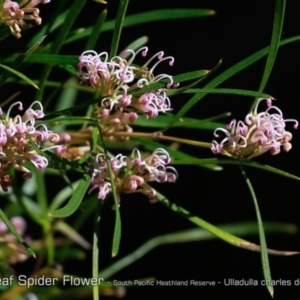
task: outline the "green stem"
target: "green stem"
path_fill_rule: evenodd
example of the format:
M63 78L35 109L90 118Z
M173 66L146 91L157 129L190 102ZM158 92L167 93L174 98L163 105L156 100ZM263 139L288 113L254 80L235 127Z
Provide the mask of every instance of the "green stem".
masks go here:
M157 140L165 140L170 141L187 144L199 147L207 148L211 148L211 143L204 142L191 140L174 137L168 136L163 135L161 132L152 133L134 132L114 132L112 133L108 133L105 135L112 136L122 136L138 138L145 138Z
M99 228L100 224L103 201L97 199L98 203L97 208L95 213L94 222L93 243L93 247L92 268L92 277L94 278L98 278L99 276ZM99 298L99 286L94 284L93 289L93 300L98 300Z

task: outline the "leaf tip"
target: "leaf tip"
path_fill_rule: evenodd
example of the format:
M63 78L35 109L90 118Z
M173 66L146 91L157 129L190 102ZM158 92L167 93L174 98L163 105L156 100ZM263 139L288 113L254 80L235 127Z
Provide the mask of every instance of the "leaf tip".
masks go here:
M212 10L210 10L208 14L211 15L215 15L216 13L216 11Z
M222 171L223 169L223 167L219 166L215 166L213 170L216 171Z
M268 291L270 294L273 299L274 297L274 290L273 286L269 285L267 287Z

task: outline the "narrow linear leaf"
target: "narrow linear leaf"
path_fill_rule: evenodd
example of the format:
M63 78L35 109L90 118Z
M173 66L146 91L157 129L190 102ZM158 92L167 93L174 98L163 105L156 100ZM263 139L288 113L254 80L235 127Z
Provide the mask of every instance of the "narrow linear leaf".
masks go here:
M98 125L99 134L103 145L104 152L106 159L106 163L109 175L111 186L114 201L115 215L115 224L113 237L112 248L112 257L114 257L118 255L120 245L121 235L121 219L119 205L119 200L120 195L117 192L114 175L112 171L111 165L108 152L103 137L100 125Z
M212 69L207 71L207 72L204 76L199 78L195 81L179 88L178 88L171 90L169 89L167 93L170 96L172 96L183 93L185 91L195 86L200 84L201 82L205 80L210 76L220 67L222 63L222 59L218 61L218 62Z
M48 213L49 216L57 218L64 218L69 216L73 214L78 208L89 186L91 178L91 174L85 173L80 181L71 198L67 205L62 208Z
M164 9L158 10L150 11L132 15L126 16L123 23L123 27L135 26L139 24L142 24L151 22L167 20L174 19L194 18L210 16L214 15L216 13L212 10L208 9ZM92 31L92 27L82 29L82 28L75 31L71 32L71 36L64 42L65 44L73 42L83 38L89 37ZM115 19L104 23L102 28L102 32L107 31L114 30L116 23Z
M158 142L146 139L142 139L134 138L133 141L137 141L146 149L152 151L156 150L158 148L162 148L168 151L172 159L172 163L173 165L173 160L176 164L176 159L185 160L185 159L189 160L193 160L193 156L190 155L177 150L175 150L165 145ZM216 164L212 163L210 164L206 164L202 166L213 171L218 171L222 170L222 167L221 167Z
M176 122L173 126L174 127L178 127L196 129L210 130L214 130L219 127L226 127L226 124L223 123L210 121L206 119L205 120L193 118L189 118L185 117ZM141 117L137 119L133 125L135 126L139 126L153 128L164 128L170 121L173 117L173 115L160 115L155 118L151 119L151 122L145 118ZM228 116L228 114L224 114L226 115L221 115L220 118L223 117L223 118Z
M269 53L270 47L267 47L249 56L226 70L208 83L204 88L214 88L224 82L244 69L248 67ZM207 94L196 94L186 103L174 117L174 118L168 125L165 129L166 130L172 127L172 125L184 115L197 103ZM294 36L296 37L289 38L281 41L279 46L283 46L300 40L300 36Z
M284 20L285 12L286 0L276 0L275 11L274 17L272 34L269 52L268 54L267 61L265 67L260 85L258 91L261 92L263 91L267 83L273 68L279 47ZM254 101L252 105L251 110L254 108L256 101Z
M120 0L120 2L116 18L116 21L114 29L112 41L110 51L110 58L114 57L117 53L122 29L125 16L129 0Z
M218 94L225 94L234 95L245 96L254 97L265 98L274 100L275 98L272 96L271 95L260 92L253 91L249 90L231 89L222 88L218 89L214 89L205 88L201 89L189 89L183 93L191 94L190 93L196 94L194 93L199 93Z
M25 75L5 65L0 64L0 68L2 68L11 73L19 77L37 89L39 89L39 87L29 78ZM0 85L4 82L2 81L1 80Z
M29 49L25 54L18 55L17 57L11 57L13 58L13 62L11 66L9 68L11 69L6 69L6 71L1 74L0 79L0 85L4 83L7 79L9 76L12 69L15 70L19 69L20 65L29 58L32 54L40 45L43 41L45 37L43 37L31 47ZM32 85L36 88L38 89L38 88L29 78L29 82L28 80L24 80L27 82ZM18 74L21 74L27 78L26 76L21 73ZM14 74L18 76L18 75L14 73ZM23 79L25 78L20 77Z
M126 59L132 54L129 52L123 54L124 51L128 49L135 51L147 44L149 39L147 36L142 36L133 42L129 44L126 48L121 51L122 56Z
M98 278L99 276L99 243L100 237L99 239L100 229L99 231L101 215L103 205L103 201L98 201L97 209L96 209L94 218L93 239L93 245L92 266L92 274L93 278ZM93 299L95 300L99 300L99 286L94 284L93 289Z
M36 256L34 252L30 247L25 241L22 237L16 230L15 228L10 221L6 216L4 212L0 209L0 217L3 221L5 224L14 235L17 239L27 250L35 259L36 257Z
M160 246L170 244L191 242L212 240L217 238L216 236L203 229L198 228L194 228L178 232L157 236L149 240L134 251L128 255L120 259L105 269L100 272L101 276L105 278L111 278L115 274L144 256L152 250ZM257 222L244 222L242 223L223 224L219 225L220 230L226 231L234 235L248 235L257 234L258 230ZM297 231L297 227L291 224L267 222L263 224L267 233L275 233L282 232L288 234L295 234Z
M255 244L242 239L231 234L223 230L192 214L188 211L174 203L165 198L163 195L156 191L158 199L160 202L174 212L200 227L201 227L209 232L214 235L228 243L233 245L247 250L259 252L261 251L261 247ZM267 249L267 251L273 254L286 256L289 255L294 255L299 254L299 252L291 251L282 251L270 249Z
M243 167L244 166L240 166L241 171L247 184L251 194L254 204L258 223L258 227L260 244L261 250L260 252L264 277L266 284L266 286L271 296L273 297L274 293L274 289L270 282L272 282L271 272L270 268L268 255L267 250L267 246L263 224L256 195L250 180L245 171Z
M55 65L75 65L77 64L79 60L78 56L72 55L51 54L44 54L38 53L40 54L33 54L27 58L25 62L28 63L37 63ZM11 62L16 57L12 56L9 56L8 58L3 61L5 62Z
M71 226L65 222L61 221L59 222L57 222L55 226L55 229L63 234L79 245L83 248L87 250L91 248L91 247L90 243L73 228L73 226Z
M195 71L184 73L179 75L173 76L173 82L176 83L181 83L187 81L201 78L208 74L211 71L207 70L197 70L199 71ZM130 94L135 95L143 94L143 93L147 92L164 87L170 82L166 80L161 80L161 81L154 83L152 83L140 89L137 89L130 92ZM177 89L173 90L176 91L176 90Z
M91 34L88 39L85 49L88 50L93 50L100 36L102 27L107 15L107 11L106 9L102 11L102 12L97 19L93 27L92 28Z
M222 164L226 164L241 165L248 166L256 168L275 173L276 174L289 178L300 181L300 177L294 175L271 166L267 165L257 162L249 160L229 159L210 158L212 159L204 159L190 160L186 160L186 159L181 161L179 160L175 161L177 160L172 161L173 164L188 164L195 165L210 164L215 163Z
M50 50L50 52L54 54L58 54L69 32L79 13L80 13L84 6L87 2L87 0L74 0L69 10L64 23L62 25L54 41L51 45ZM52 68L52 66L48 65L46 66L45 66L42 72L40 80L40 90L37 94L36 98L40 99L43 98L43 95L45 87L45 83L47 80L51 72Z

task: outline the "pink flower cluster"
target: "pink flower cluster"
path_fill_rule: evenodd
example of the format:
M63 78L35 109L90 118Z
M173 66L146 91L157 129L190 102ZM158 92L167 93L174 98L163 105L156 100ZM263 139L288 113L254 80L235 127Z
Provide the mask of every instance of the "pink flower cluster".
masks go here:
M59 141L59 135L48 130L45 124L35 124L35 120L44 117L44 114L42 105L39 101L35 101L25 112L23 116L17 115L13 118L10 115L12 108L18 105L18 110L23 110L23 106L21 102L17 102L10 106L5 117L0 119L0 185L5 192L11 184L11 179L7 172L10 167L12 167L23 172L26 179L32 176L31 172L24 166L24 162L30 162L40 171L44 170L48 164L47 158L37 153L35 149L40 147L41 143L48 142L55 143ZM42 150L47 150L51 148L59 148L62 146L53 146ZM40 106L38 110L33 109L34 105ZM3 113L0 107L0 114L4 114Z
M246 159L250 159L269 151L273 156L280 152L282 147L284 151L288 152L292 146L290 142L292 138L292 134L285 130L286 122L293 122L296 130L298 126L298 121L291 119L284 119L281 110L271 104L271 100L260 98L255 106L254 111L248 114L245 119L245 122L234 120L227 126L228 130L221 128L216 129L214 132L214 137L220 137L220 133L225 135L225 137L220 143L214 140L212 142L211 150L216 154L220 153L235 158ZM267 104L268 108L264 112L258 113L257 110L259 103L263 100L267 100ZM274 113L270 113L273 109Z
M141 156L140 152L135 148L129 158L120 154L115 157L110 159L111 168L113 172L115 185L118 193L124 192L127 193L131 193L140 192L148 196L150 202L157 202L156 192L147 182L157 181L158 182L175 182L178 176L176 169L167 165L170 163L171 159L167 151L161 148L157 148L151 155L144 159ZM104 154L96 154L94 161L95 168L91 169L92 174L91 187L89 191L89 195L93 190L98 189L98 198L104 200L109 192L111 192L111 184Z
M34 7L41 3L45 4L50 2L50 0L22 0L20 4L17 2L9 0L5 0L2 7L0 9L0 23L4 23L5 25L9 26L12 33L15 37L20 38L21 36L21 27L26 26L26 21L33 21L36 25L40 25L42 21L41 17L39 15L39 9Z
M79 59L80 61L78 65L80 72L79 76L82 83L92 87L100 94L101 100L101 106L97 112L97 116L101 118L106 118L109 114L113 120L121 124L129 120L132 122L136 120L139 114L143 114L149 119L157 116L159 112L164 112L172 110L170 106L170 101L167 95L167 89L172 87L174 88L179 85L173 83L173 77L166 74L154 75L155 68L163 61L169 61L169 65L172 66L174 62L174 58L170 56L164 58L164 52L159 52L153 56L141 67L132 64L137 55L140 53L145 57L148 51L148 47L144 47L135 52L132 50L127 50L122 54L131 54L130 59L127 60L119 56L108 59L108 55L105 51L99 54L91 50L83 52ZM152 84L166 79L168 82L164 88L155 89L142 94L136 93L132 94L131 92ZM156 58L157 60L149 70L149 66ZM116 114L111 114L113 110Z

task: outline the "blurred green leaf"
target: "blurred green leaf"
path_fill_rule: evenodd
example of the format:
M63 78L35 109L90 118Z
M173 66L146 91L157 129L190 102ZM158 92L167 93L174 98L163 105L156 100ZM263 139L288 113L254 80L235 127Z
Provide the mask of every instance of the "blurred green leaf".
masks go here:
M106 18L107 14L107 9L103 10L97 19L92 29L91 35L89 37L85 48L86 50L90 50L94 49L101 33L101 29Z
M5 213L0 209L0 217L8 228L13 234L16 238L27 250L34 258L36 257L34 252L30 247L25 241L20 234L16 231L15 227L11 224L10 220L6 217Z
M242 239L231 234L219 228L196 216L192 214L188 211L174 203L173 203L163 196L163 195L156 191L158 199L161 203L174 212L200 227L208 231L212 234L228 243L238 247L252 251L261 252L261 247L255 244ZM280 255L287 256L292 255L299 254L299 252L287 251L282 251L270 249L267 249L268 252L276 255Z
M49 216L57 218L63 218L67 217L71 215L76 211L80 204L89 186L91 179L91 175L87 173L85 173L80 181L71 198L67 205L62 208L59 209L54 211L50 211L48 214Z
M100 275L105 278L111 278L115 274L144 256L149 252L157 247L170 244L203 241L215 239L218 237L203 229L198 228L194 228L178 232L157 236L149 240L130 254L120 259L100 272ZM234 235L239 235L246 236L256 234L258 233L258 229L257 222L241 222L243 223L220 224L217 228ZM297 233L298 229L295 225L283 223L264 222L265 233L273 234L280 233L289 234L293 234Z
M188 94L192 93L194 94L198 93L219 94L224 94L235 95L244 96L255 97L271 99L275 99L275 98L268 94L267 94L260 92L252 91L248 90L232 89L221 88L219 89L201 88L203 89L189 89L183 92Z
M208 9L174 9L170 8L170 9L157 10L140 13L133 15L126 16L123 23L123 28L156 21L160 21L174 19L182 19L186 18L188 19L193 18L210 16L216 13L212 10ZM76 41L83 38L89 37L92 31L93 27L87 27L89 28L82 29L82 28L75 31L71 32L70 36L65 42L65 44ZM101 30L102 32L112 30L115 28L116 23L115 19L104 23Z
M142 36L133 42L129 44L126 48L121 51L121 53L124 58L124 59L128 59L128 58L131 54L130 52L124 53L123 52L128 49L135 51L147 44L149 39L147 36Z
M139 142L144 148L151 151L155 151L158 148L162 148L166 150L168 152L172 159L172 164L177 162L177 160L183 161L187 160L188 161L193 161L193 156L190 155L182 152L178 150L175 150L170 147L153 140L143 139L134 138L131 140ZM205 164L201 165L202 167L207 168L214 171L218 171L222 170L222 166L221 168L218 164L212 162L212 163Z
M39 89L37 85L29 78L25 75L5 65L0 64L0 68L2 68L11 73L19 77L37 89ZM3 84L3 80L2 82L1 80L0 85Z
M205 120L183 117L183 118L177 121L173 126L174 127L178 127L195 129L212 130L213 130L220 127L225 127L226 125L222 123L210 121L205 119ZM144 117L140 117L135 121L133 125L135 126L139 126L151 128L163 128L172 120L173 116L174 115L160 115L155 118L148 120ZM221 116L224 117L224 115Z
M65 21L58 32L54 41L51 45L50 50L51 54L58 54L71 28L77 17L87 2L87 0L74 0L66 17ZM43 98L43 95L45 87L45 83L47 80L50 74L52 67L53 66L47 65L46 65L43 70L41 74L40 81L40 90L37 94L37 98Z
M251 65L269 53L269 47L267 47L249 56L226 70L208 83L204 88L214 88L230 78ZM173 119L164 130L171 128L174 123L179 119L185 115L191 108L203 98L207 94L195 94L180 110ZM280 47L300 40L300 36L296 36L291 38L286 39L280 42Z
M254 204L258 223L258 227L260 244L261 249L260 253L261 255L262 265L264 277L266 284L266 286L272 298L274 293L274 289L270 282L272 282L271 272L270 268L268 255L267 250L267 246L266 242L264 229L262 220L261 216L257 199L253 188L251 182L244 169L243 166L240 166L241 170L242 173L250 191Z
M117 53L119 45L119 42L123 26L123 24L129 0L120 0L115 23L113 34L110 51L109 56L110 58L114 57Z
M261 92L263 91L266 85L272 71L275 61L280 44L280 41L282 32L285 13L286 0L276 0L275 13L274 17L272 34L270 46L268 56L260 86L259 87L258 91ZM254 101L250 110L252 111L255 105L256 101Z
M185 160L187 159L181 160L175 160L171 163L176 164L183 165L188 164L195 165L210 164L215 163L222 164L226 164L241 165L248 166L261 169L267 171L272 172L279 175L296 180L300 181L300 177L294 175L289 173L265 164L254 161L249 160L233 159L213 158L209 158L211 159L207 159Z

